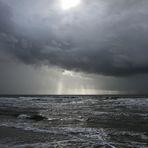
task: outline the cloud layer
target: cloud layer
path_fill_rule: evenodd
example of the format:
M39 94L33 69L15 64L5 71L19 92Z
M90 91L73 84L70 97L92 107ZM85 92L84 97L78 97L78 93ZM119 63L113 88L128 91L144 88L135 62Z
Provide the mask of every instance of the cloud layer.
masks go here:
M13 60L17 60L26 64L33 65L52 65L61 67L69 70L82 71L88 73L92 73L113 76L127 76L148 73L148 19L148 0L121 0L123 1L116 0L82 0L82 4L78 7L64 12L60 7L60 2L57 0L28 0L24 1L16 0L12 1L10 0L0 0L0 61L6 57L11 56Z

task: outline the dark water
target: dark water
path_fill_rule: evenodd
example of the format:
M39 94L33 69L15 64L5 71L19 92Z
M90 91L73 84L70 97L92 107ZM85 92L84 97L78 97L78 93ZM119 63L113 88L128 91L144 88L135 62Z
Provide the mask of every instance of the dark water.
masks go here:
M117 97L93 96L35 96L25 97L17 96L15 97L0 97L0 147L3 148L70 148L148 148L148 98Z

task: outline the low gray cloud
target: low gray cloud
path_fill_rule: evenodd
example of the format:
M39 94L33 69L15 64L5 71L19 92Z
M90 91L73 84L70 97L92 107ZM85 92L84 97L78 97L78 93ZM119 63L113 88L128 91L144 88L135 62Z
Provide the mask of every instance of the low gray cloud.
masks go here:
M93 73L112 76L127 76L148 73L148 41L147 43L148 35L148 4L147 0L124 0L120 1L116 0L82 0L82 4L77 8L66 11L64 11L59 8L58 1L48 0L31 0L23 1L16 0L12 2L11 0L0 0L0 53L4 52L7 55L12 56L12 60L17 60L26 64L35 65L55 65L69 70L82 71L88 73Z

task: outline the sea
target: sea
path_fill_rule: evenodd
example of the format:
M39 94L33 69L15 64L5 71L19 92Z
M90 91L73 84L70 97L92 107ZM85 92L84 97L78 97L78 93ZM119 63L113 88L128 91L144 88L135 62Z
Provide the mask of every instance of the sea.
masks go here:
M0 96L0 148L148 148L148 97L144 96L117 96L109 95L95 96L63 95L59 96L53 95L48 96L44 95L37 95L31 96Z

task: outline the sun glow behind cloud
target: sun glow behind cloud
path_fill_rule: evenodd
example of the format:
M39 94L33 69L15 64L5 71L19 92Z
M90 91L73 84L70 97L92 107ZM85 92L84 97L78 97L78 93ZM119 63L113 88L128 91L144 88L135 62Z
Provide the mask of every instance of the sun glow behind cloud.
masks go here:
M77 6L80 4L80 0L61 0L61 5L63 10L67 10Z

